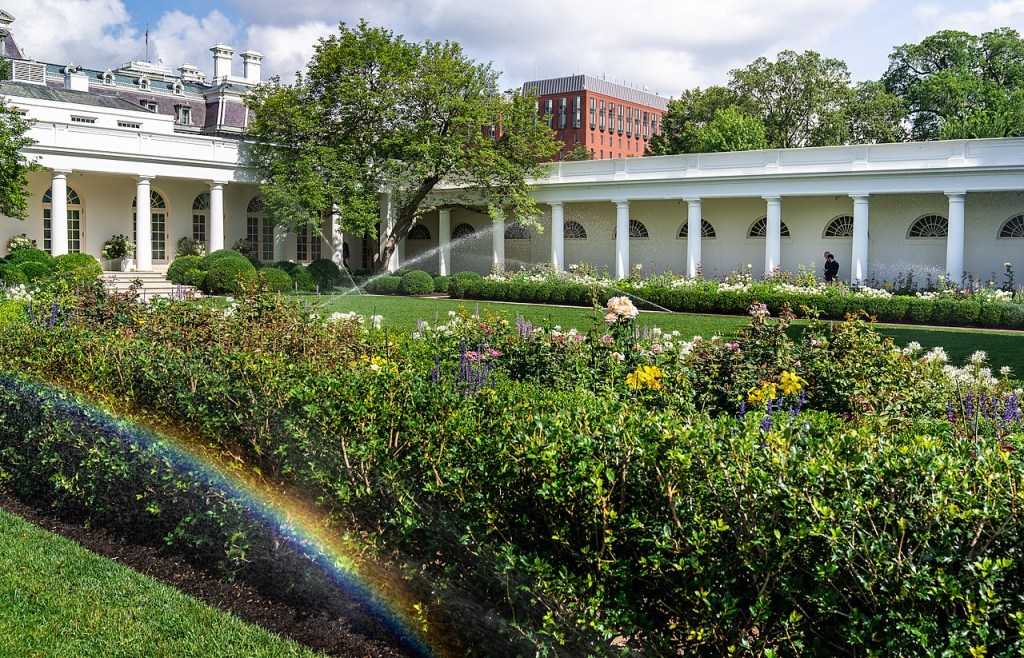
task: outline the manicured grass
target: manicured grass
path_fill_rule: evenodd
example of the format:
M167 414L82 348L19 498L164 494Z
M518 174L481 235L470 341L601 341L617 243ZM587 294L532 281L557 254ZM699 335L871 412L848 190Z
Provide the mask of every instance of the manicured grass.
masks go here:
M535 324L559 325L566 329L573 327L581 331L602 323L603 313L595 313L593 309L443 299L344 294L308 298L326 313L354 311L367 317L376 313L384 316L384 326L392 330L413 331L419 319L434 324L439 319L446 322L448 311L464 308L472 312L502 312L513 318L517 312ZM884 335L892 337L897 345L903 346L917 340L926 350L940 345L947 351L953 364L961 365L977 350L984 350L989 356L989 363L995 370L1005 365L1011 367L1015 378L1024 378L1024 332L999 331L900 325L878 325L877 330ZM729 336L748 324L746 317L653 312L642 312L639 318L641 325L656 326L666 331L678 330L684 337L721 335ZM792 330L798 333L803 323L798 321Z
M13 515L0 511L0 656L90 657L125 656L268 656L316 656L321 655L201 603L132 570L90 553L79 545L38 528Z

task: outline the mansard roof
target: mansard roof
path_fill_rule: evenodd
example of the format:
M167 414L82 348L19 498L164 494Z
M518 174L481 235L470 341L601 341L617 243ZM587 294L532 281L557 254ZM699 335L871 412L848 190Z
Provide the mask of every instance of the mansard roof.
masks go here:
M76 91L28 83L1 81L0 86L0 95L93 106L123 111L141 112L147 115L151 113L138 105L116 96L104 95L81 91Z

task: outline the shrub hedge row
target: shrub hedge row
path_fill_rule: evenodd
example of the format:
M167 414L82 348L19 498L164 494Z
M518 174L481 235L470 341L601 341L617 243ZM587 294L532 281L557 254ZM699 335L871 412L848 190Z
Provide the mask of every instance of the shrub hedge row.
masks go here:
M974 326L998 328L1024 329L1024 305L1018 303L951 297L927 298L894 295L888 298L833 294L815 295L766 290L758 292L719 291L703 287L684 288L646 287L640 292L624 291L642 308L687 312L744 315L752 302L763 302L773 314L778 314L788 304L793 312L803 316L815 316L825 319L839 320L862 311L882 322L952 326ZM447 294L456 298L581 306L602 305L612 296L624 294L621 290L583 283L511 281L486 279L478 276L469 277L460 272L451 278Z

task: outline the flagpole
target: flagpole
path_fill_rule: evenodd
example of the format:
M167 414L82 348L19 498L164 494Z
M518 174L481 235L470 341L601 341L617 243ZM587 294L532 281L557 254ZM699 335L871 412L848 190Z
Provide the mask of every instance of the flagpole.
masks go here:
M149 58L148 37L148 31L149 33L148 22L146 26L145 37L145 61L149 63Z

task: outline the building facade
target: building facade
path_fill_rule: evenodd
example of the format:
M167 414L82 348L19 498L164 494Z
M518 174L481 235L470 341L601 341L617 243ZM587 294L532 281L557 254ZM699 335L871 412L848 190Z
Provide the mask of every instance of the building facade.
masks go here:
M654 94L586 75L575 75L566 77L526 82L523 86L524 93L536 93L538 115L546 120L565 147L553 158L560 161L576 146L582 144L597 160L643 156L650 138L660 133L662 120L667 109L667 99Z
M549 88L532 82L552 103L554 127L598 152L596 161L550 163L547 175L535 182L542 232L459 205L440 188L427 200L434 206L399 244L389 268L412 267L444 274L465 270L515 269L545 263L559 270L583 262L621 278L638 264L646 271L715 276L742 269L756 276L778 270L821 269L823 251L830 250L840 263L840 279L858 282L892 281L912 273L918 281L943 275L986 279L1024 261L1024 138L1009 138L791 149L639 158L648 138L659 131L663 110L639 96L633 104L580 75ZM0 49L11 61L11 80L0 82L0 94L34 123L28 135L37 142L25 152L43 168L29 175L29 219L0 218L0 251L12 236L24 233L53 254L84 251L100 259L103 243L116 233L135 238L138 270L164 270L180 237L199 239L212 251L246 239L262 260L311 261L322 257L341 262L343 243L348 241L352 267L371 267L379 254L377 242L338 234L335 218L328 217L320 232L273 225L265 215L256 174L246 165L244 93L259 81L259 53L243 53L243 76L231 74L232 49L219 44L212 48L214 73L209 79L195 66L183 65L177 73L137 61L109 71L23 60L10 29L12 17L0 11ZM381 209L382 235L393 218L385 194Z

